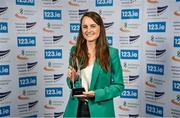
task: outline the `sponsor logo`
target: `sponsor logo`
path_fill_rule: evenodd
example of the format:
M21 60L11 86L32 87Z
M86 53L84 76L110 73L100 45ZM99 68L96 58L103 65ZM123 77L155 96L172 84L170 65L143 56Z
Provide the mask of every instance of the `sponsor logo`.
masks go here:
M128 65L125 61L123 64L123 72L130 72L128 68Z
M58 41L59 43L63 36L64 35L62 35L58 36L54 36L52 37L53 39L52 38L53 44L54 44L58 43Z
M139 19L139 9L122 9L121 12L121 19Z
M48 113L44 114L44 118L45 117L58 118L62 117L62 116L64 112L56 112L52 113Z
M12 91L8 91L6 92L1 92L0 95L0 101L2 101L6 99L7 99L11 92Z
M138 50L120 50L121 59L133 59L137 60L138 58Z
M57 118L62 116L64 112L54 112L54 118Z
M135 71L139 70L140 65L135 63L129 63L125 62L122 64L123 72L127 72L127 73L131 72L135 72Z
M139 40L140 36L141 35L136 35L134 36L129 36L129 43L131 44L137 41L138 38Z
M65 6L63 4L63 0L42 0L43 7L48 7L55 8L56 7L57 8Z
M139 117L139 114L128 114L128 117L131 118L135 118Z
M139 78L139 75L129 75L128 79L129 77L129 83L133 83L135 81Z
M8 33L8 23L6 22L0 22L0 33Z
M169 110L171 110L171 116L174 117L179 117L180 115L180 110L177 108L173 108L173 107Z
M18 104L17 106L20 114L26 114L34 112L33 113L33 114L39 112L33 109L37 108L36 107L39 101L37 100L35 101L22 104Z
M21 7L15 15L16 18L19 19L27 19L32 16L36 13L37 13L37 11L23 8L22 9Z
M150 104L146 104L146 113L152 115L163 117L163 107Z
M62 49L45 49L44 51L45 59L61 59L62 57Z
M128 100L130 101L122 101L122 103L120 104L123 104L118 107L118 108L123 111L130 113L131 113L131 109L137 108L139 105L139 103L135 102ZM131 114L134 115L136 114ZM123 116L124 116L124 115L123 114Z
M44 75L44 79L46 84L55 84L62 79L62 78L64 74L62 73L60 74L46 75ZM58 82L58 84L59 84L59 83Z
M156 87L161 85L162 86L165 82L166 81L158 78L159 77L150 76L146 79L149 79L145 81L145 85L151 88L158 88Z
M83 10L78 10L78 15L81 16L85 14L87 11L88 13L88 9L81 9Z
M24 37L20 36L18 37L17 38L17 46L20 47L27 47L36 46L36 37L34 36L25 36L27 37L23 36Z
M80 23L70 23L70 33L78 33L80 29Z
M180 47L180 36L174 36L174 47Z
M174 79L172 83L173 89L173 91L175 91L179 92L180 90L180 81L175 80Z
M147 66L146 70L148 74L155 74L160 75L164 75L164 65L158 64L147 64Z
M137 30L139 28L140 24L134 23L129 23L125 22L124 21L123 26L120 27L120 31L126 33L132 32L133 30Z
M20 77L19 80L19 87L23 87L36 86L37 84L37 77L35 76L31 76L29 77Z
M43 41L46 46L53 46L57 44L59 47L59 42L61 42L63 37L63 35L55 35L51 36L45 36L43 37Z
M149 33L154 32L158 32L156 33L162 32L166 32L166 22L148 22L147 26L148 32L151 32Z
M9 66L10 65L0 65L0 75L9 75L10 71L9 73L10 70L8 69L10 69Z
M17 59L22 60L27 60L31 58L36 56L37 52L38 51L28 50L21 50L20 54L17 55Z
M47 20L61 20L62 18L62 11L60 10L45 10L43 11L44 17L44 19Z
M166 38L166 37L157 36L153 35L151 35L149 39L148 41L147 39L146 43L145 41L146 45L156 47L154 46L159 46L161 44L165 42Z
M137 0L120 0L120 3L123 4L129 4L129 5L133 4L137 2Z
M145 50L145 54L147 59L150 60L165 61L163 60L158 60L158 58L160 58L164 56L166 52L166 49L159 50L155 49L157 50Z
M145 95L146 101L150 101L154 103L159 103L164 104L160 102L162 102L163 95L164 97L165 92L157 91L153 91L145 90Z
M51 72L56 70L57 69L61 68L63 65L63 63L52 62L50 61L46 64L48 65L43 68L46 72Z
M124 76L124 81L125 85L130 85L128 86L132 85L130 86L135 85L138 83L136 83L139 77L139 75L124 75L123 78Z
M2 106L4 107L0 107L0 117L10 116L10 106Z
M7 44L10 40L10 38L8 37L1 37L0 39L0 43L3 44Z
M96 5L97 7L108 6L113 6L113 0L96 0Z
M178 62L180 62L180 51L177 51L176 56L172 56L172 60Z
M90 10L88 9L84 9L74 10L70 9L72 10L68 10L69 20L72 21L80 21L80 19L82 16L84 14Z
M77 7L81 6L75 1L74 0L70 0L68 3L70 4L68 5L75 6L79 6Z
M85 5L89 4L88 1L89 0L69 0L68 3L70 6L75 7L80 7L83 3Z
M8 7L0 7L0 15L2 15L6 13L8 9Z
M120 39L119 39L120 44L122 44L123 47L124 45L132 45L133 46L132 44L135 44L138 40L140 38L140 35L120 36ZM135 46L135 45L134 46Z
M44 106L45 109L53 110L60 106L63 106L64 105L64 101L54 100L49 100L47 104L45 105Z
M29 98L30 97L26 96L26 90L23 90L23 91L22 95L18 96L18 99L21 100L28 100Z
M27 22L26 25L26 30L31 30L33 26L34 27L36 24L36 22Z
M62 24L52 23L47 23L47 24L43 29L44 32L47 33L52 33L56 31L60 32L58 31L63 28L63 25Z
M108 44L112 46L113 44L113 37L112 36L108 36L106 37Z
M38 92L38 90L27 90L29 89L25 90L26 89L22 90L22 94L18 96L18 99L21 100L29 100L31 96L36 96Z
M22 33L26 34L27 33L36 34L36 32L32 30L35 28L35 27L37 23L35 22L28 22L24 23L18 22L20 23L15 23L16 26L15 26L17 34L22 34Z
M161 7L157 7L157 11L158 15L160 15L164 13L168 7L168 5Z
M168 5L160 7L147 8L147 16L150 17L158 17L165 13L168 7Z
M180 95L176 95L176 99L172 99L171 102L173 104L177 106L180 106Z
M0 50L0 60L4 58L10 53L10 49L6 50Z
M110 29L113 25L114 23L115 22L111 22L107 23L104 23L104 26L106 30Z
M19 74L25 75L23 74L31 74L28 72L35 73L37 72L32 72L35 68L37 66L38 62L30 62L32 63L21 64L17 64L17 67Z
M171 74L172 72L171 77L175 79L175 78L179 79L180 77L180 66L179 68L178 64L174 65L172 65L170 71L171 69ZM176 67L176 65L177 65L177 66Z
M37 118L39 117L35 114L35 115L26 116L23 118Z
M52 100L50 100L49 99L48 104L44 105L44 108L49 109L55 109L55 108L52 104Z
M29 102L28 104L28 108L30 108L31 109L37 105L38 101L33 101L35 102Z
M34 0L16 0L16 5L21 5L34 6L35 4Z
M62 97L63 95L63 88L61 87L57 87L59 88L55 87L53 88L45 88L45 97Z
M128 102L124 101L122 106L119 106L119 109L125 111L130 111L130 110L127 105L127 103Z
M147 0L148 3L156 4L159 3L159 0Z
M138 90L136 89L125 89L122 93L120 97L123 98L137 99L138 97Z
M73 36L73 39L70 39L69 42L70 45L75 45L76 44L77 36Z
M173 21L173 25L174 33L180 33L180 22L178 21Z
M98 12L100 16L101 14L101 18L104 20L110 18L108 17L113 17L114 13L114 11L113 10L103 9L99 9Z

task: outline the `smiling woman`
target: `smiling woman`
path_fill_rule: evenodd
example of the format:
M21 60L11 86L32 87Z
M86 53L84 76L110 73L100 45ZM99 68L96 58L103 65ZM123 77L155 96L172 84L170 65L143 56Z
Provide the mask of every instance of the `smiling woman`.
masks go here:
M123 78L122 73L122 68L120 64L119 54L117 49L110 47L109 46L107 41L106 36L104 25L102 19L98 13L94 12L86 12L82 17L80 21L80 27L76 45L71 48L69 63L67 82L68 87L74 90L75 89L84 88L84 92L81 92L82 94L74 96L75 95L71 94L63 117L115 117L113 99L121 94L124 88Z
M100 26L95 23L92 19L86 16L82 21L82 31L83 35L87 42L95 42L95 40L99 37L100 31Z

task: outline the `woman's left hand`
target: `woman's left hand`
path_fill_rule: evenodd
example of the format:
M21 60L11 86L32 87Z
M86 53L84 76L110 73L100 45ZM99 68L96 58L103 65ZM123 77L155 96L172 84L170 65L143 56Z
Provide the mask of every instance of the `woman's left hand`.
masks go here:
M94 91L89 91L87 92L83 92L83 95L86 97L94 97L95 95Z

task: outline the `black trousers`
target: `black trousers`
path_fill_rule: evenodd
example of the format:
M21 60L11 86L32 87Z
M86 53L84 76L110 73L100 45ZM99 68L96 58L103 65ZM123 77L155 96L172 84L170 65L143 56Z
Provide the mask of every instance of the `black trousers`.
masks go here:
M90 114L88 105L88 101L84 100L79 100L78 108L77 117L78 118L84 118L82 117L90 118Z

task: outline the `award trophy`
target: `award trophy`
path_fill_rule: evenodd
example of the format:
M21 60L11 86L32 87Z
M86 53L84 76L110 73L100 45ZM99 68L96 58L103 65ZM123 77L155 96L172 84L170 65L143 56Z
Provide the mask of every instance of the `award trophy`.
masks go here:
M76 77L77 78L82 79L80 77L82 76L79 74L81 74L80 70L81 72L80 67L77 57L76 59L76 56L73 56L71 59L71 65L76 71L78 73ZM81 87L82 88L75 88L74 83L74 81L72 81L72 97L77 96L77 97L81 95L82 95L85 90L85 89Z

